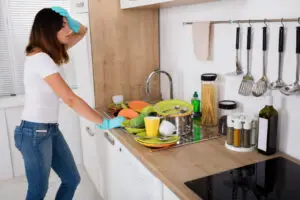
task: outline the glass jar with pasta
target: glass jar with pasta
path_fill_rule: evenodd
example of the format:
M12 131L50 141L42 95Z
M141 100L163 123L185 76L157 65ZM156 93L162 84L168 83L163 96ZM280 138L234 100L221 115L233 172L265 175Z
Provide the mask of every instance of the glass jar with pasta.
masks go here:
M217 100L217 86L216 82L217 74L211 73L206 73L201 75L201 96L202 110L201 125L204 126L217 126L217 107L218 109Z

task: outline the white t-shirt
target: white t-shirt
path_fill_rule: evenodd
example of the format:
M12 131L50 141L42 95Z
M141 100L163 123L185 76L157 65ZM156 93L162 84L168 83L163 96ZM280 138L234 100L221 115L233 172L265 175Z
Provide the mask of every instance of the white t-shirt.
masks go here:
M59 99L50 86L45 82L44 78L52 74L61 72L58 67L48 54L42 52L31 56L27 56L25 60L24 69L24 75L25 97L25 103L23 112L22 119L27 121L41 123L57 123L58 119Z

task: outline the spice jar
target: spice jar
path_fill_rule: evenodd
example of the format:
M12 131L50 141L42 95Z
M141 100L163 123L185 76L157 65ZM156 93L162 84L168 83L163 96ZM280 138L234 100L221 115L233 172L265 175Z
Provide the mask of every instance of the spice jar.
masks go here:
M251 137L249 138L251 138L250 141L251 146L255 146L257 144L258 128L258 116L255 116L252 121Z
M227 134L226 138L227 142L228 145L232 145L233 143L233 137L234 125L234 121L232 120L232 116L228 115L230 116L227 116L227 131L226 136Z
M217 124L217 86L216 82L217 74L211 73L206 73L201 75L201 90L202 112L201 125L204 126L216 126Z
M224 135L226 135L227 131L227 117L228 115L232 115L236 112L237 104L235 101L227 100L222 100L224 101L219 101L219 106L218 104L219 110L219 115L220 117L218 121L218 128L219 134Z
M243 128L243 147L248 148L250 148L251 138L251 127L252 125L251 121L246 120L244 123Z
M239 119L235 119L234 121L234 125L233 140L233 145L236 147L240 147L241 145L241 133L242 125L240 120Z

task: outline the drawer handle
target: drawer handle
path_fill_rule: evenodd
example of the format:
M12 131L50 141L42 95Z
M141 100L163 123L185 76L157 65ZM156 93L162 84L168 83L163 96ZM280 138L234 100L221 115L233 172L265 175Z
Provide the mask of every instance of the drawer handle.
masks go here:
M86 127L86 131L90 136L94 136L96 134L94 133L93 133L91 129L89 128L91 127Z
M104 134L104 135L107 140L113 145L115 144L115 143L114 139L110 136L109 135L106 131Z

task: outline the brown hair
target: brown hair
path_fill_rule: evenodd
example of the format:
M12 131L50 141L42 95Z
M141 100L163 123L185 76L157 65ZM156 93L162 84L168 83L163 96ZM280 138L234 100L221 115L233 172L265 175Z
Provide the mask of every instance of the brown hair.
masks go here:
M63 26L63 17L49 8L44 8L37 13L35 17L30 36L29 43L26 48L26 53L27 55L33 52L37 48L43 52L48 54L58 66L69 61L69 57L67 52L66 45L60 43L57 37L57 33Z

